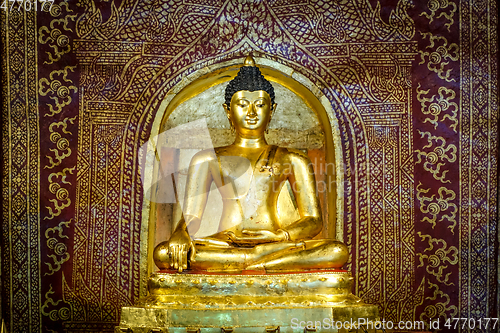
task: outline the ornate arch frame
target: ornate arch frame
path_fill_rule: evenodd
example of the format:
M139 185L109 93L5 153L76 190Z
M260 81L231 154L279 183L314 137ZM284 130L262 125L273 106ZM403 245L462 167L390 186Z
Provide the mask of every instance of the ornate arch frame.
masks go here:
M323 93L320 88L303 75L295 71L290 67L267 58L253 56L264 76L269 80L280 84L290 90L302 99L316 114L324 132L325 138L325 158L327 165L334 165L335 169L327 168L326 178L329 185L331 181L341 185L336 187L337 191L327 195L328 219L327 223L328 237L343 240L344 216L344 162L344 154L341 143L342 139L337 117L331 102ZM156 139L168 118L177 106L213 86L230 80L235 77L244 59L234 59L204 67L184 77L173 87L168 92L158 107L153 120L150 139L148 145L148 156L155 156L155 161L147 161L146 164L153 167L153 172L147 172L144 176L145 186L152 186L155 176L158 172L158 155L156 151L157 144ZM149 196L153 191L143 191L143 200L141 238L141 282L141 290L146 287L144 283L153 270L152 249L154 248L155 232L154 222L156 217L156 205ZM347 112L345 100L351 100L344 91L344 102L339 97L335 101L340 112ZM357 115L361 119L355 105L351 101L350 105ZM142 114L149 114L148 109ZM148 107L154 107L151 102ZM157 80L161 79L160 75Z

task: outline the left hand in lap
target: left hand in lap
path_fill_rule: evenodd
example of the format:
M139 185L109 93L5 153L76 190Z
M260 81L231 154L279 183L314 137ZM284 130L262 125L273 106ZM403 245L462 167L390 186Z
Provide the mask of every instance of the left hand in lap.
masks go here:
M230 239L234 244L241 246L252 246L265 243L282 242L287 241L286 231L280 229L275 232L267 230L243 230L241 236L237 236L234 232L230 231L225 233Z

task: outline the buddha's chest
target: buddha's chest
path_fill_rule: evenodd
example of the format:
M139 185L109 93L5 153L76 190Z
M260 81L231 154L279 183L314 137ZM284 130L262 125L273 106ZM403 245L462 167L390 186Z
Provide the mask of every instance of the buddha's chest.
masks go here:
M236 156L223 156L219 158L216 173L219 179L215 179L223 197L230 198L237 198L241 199L250 196L263 198L273 193L279 191L281 184L286 177L286 171L283 164L278 160L273 160L270 164L270 161L259 156L240 157Z

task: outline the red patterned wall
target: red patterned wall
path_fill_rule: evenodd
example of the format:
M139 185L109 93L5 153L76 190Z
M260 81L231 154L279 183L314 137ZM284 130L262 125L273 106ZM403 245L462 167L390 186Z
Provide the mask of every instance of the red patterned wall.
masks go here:
M2 10L3 223L2 228L2 315L10 332L80 330L110 331L119 319L119 307L135 303L139 296L140 274L139 257L143 196L137 161L139 147L150 138L153 119L167 93L187 75L205 67L246 56L249 52L292 68L310 80L330 100L339 124L344 162L344 240L351 248L352 257L348 265L356 280L355 293L377 306L388 321L498 317L497 294L498 245L497 240L498 74L497 5L495 1L387 1L230 0L80 1L46 3L45 10Z

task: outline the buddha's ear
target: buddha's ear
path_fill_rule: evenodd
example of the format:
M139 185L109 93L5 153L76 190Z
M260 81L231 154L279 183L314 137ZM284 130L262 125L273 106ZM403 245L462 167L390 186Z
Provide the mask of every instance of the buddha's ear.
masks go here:
M272 108L270 113L270 117L269 121L270 121L276 110L277 106L276 102L275 104L272 105Z
M228 105L225 103L221 105L223 106L223 107L226 112L227 117L230 123L232 124L231 117L230 109Z

